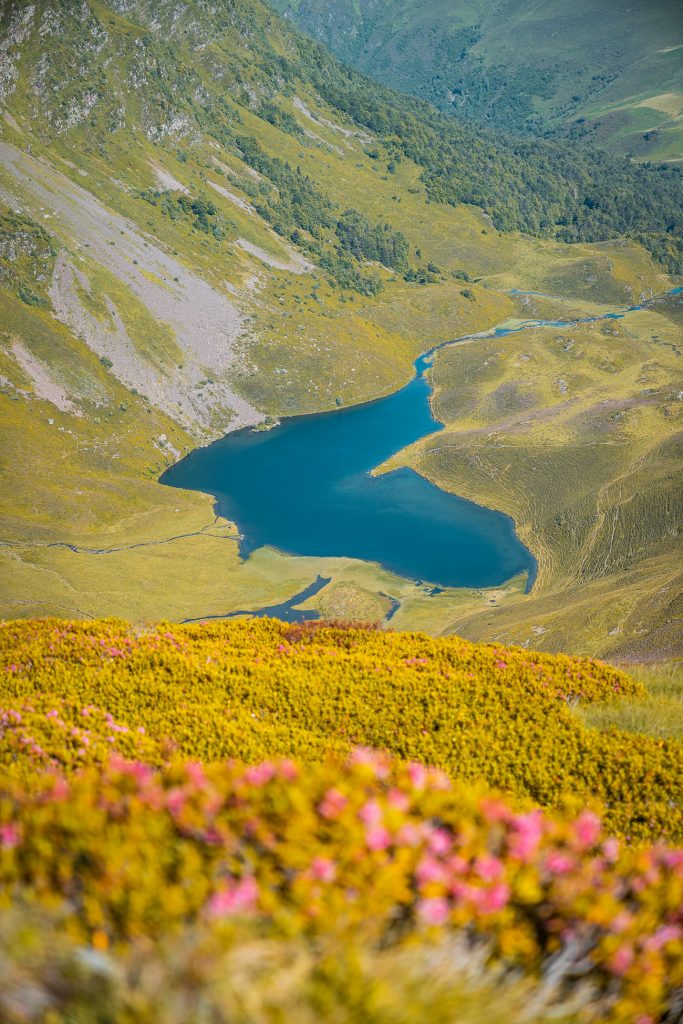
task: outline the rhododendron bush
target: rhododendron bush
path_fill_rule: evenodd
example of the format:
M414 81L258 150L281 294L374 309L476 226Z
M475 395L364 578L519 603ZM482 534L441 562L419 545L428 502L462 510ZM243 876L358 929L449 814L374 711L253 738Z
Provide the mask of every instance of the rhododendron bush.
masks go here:
M596 1019L658 1021L683 981L683 852L662 844L632 847L607 834L592 810L554 816L537 809L517 810L495 793L451 781L440 771L389 762L384 756L361 748L343 765L303 767L289 760L248 767L229 762L204 767L194 761L158 770L114 755L105 767L89 767L68 778L47 770L24 782L4 780L0 805L0 883L6 908L14 901L66 908L61 928L96 949L120 948L142 936L178 935L192 921L219 929L245 917L280 937L330 935L378 947L454 930L474 945L484 941L490 959L537 974L553 969L560 992L580 977L591 982Z
M514 980L505 1008L491 1008L487 1019L536 1021L549 1000L567 1012L560 1020L655 1024L680 1020L683 1006L683 851L673 845L681 830L681 749L676 743L585 730L567 705L574 700L614 700L639 689L628 677L600 663L414 635L338 629L298 630L272 621L136 631L119 623L68 624L52 622L0 625L0 649L5 660L0 719L0 904L5 920L30 922L0 935L0 971L13 981L0 984L0 1019L50 1024L71 1021L181 1022L188 1012L148 1014L150 981L140 965L156 957L150 974L170 993L191 985L197 957L232 973L244 944L274 943L286 958L302 958L300 1019L396 1022L424 1019L461 1021L460 971L475 956L501 992ZM71 977L86 969L119 979L120 1015L64 1008ZM281 1020L284 1005L252 1010L274 978L260 971L243 1011L213 1008L196 1021ZM395 977L393 1010L376 989L391 955L422 963L419 999L405 989L412 967ZM34 951L46 945L76 958L67 970ZM441 967L430 1005L428 974L437 959ZM161 983L170 962L182 982ZM533 987L521 998L519 978ZM348 1016L331 1013L344 1003Z
M547 807L560 807L566 794L603 801L605 821L612 832L631 838L683 838L683 748L677 743L634 734L606 734L586 728L572 709L575 703L616 700L641 693L643 688L613 667L588 659L547 655L514 648L374 630L294 627L270 620L136 630L120 622L68 623L49 621L0 623L0 730L4 730L0 759L9 769L53 762L67 768L100 761L110 749L158 765L175 756L209 762L229 757L255 762L281 755L314 764L331 755L341 761L356 744L383 749L402 759L420 761L442 768L454 777L482 781Z

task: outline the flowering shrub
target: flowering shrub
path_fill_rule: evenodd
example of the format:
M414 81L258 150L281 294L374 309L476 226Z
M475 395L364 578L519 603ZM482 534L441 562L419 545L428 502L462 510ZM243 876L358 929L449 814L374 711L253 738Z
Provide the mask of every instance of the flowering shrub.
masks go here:
M0 927L0 970L13 986L0 985L0 1017L39 1024L116 1019L140 1022L183 1021L201 993L206 1019L250 1020L283 1019L260 987L277 984L262 967L241 1010L224 992L217 1003L196 980L199 960L238 972L242 943L275 943L286 957L303 958L300 1019L326 1019L321 1007L348 1008L348 1019L410 1022L409 1007L422 1019L456 1020L467 1000L453 971L469 956L479 956L487 971L520 971L530 986L527 1017L512 1008L527 1005L516 989L506 1005L508 1020L536 1020L550 999L567 1009L567 996L582 993L580 1020L646 1024L675 1020L683 998L683 852L663 843L683 833L680 799L683 764L680 745L641 736L587 731L568 706L577 700L597 702L641 692L627 676L599 662L422 636L356 629L291 627L268 620L138 631L120 622L69 623L50 621L0 624L0 917L29 922L6 941ZM386 1014L377 984L392 952L418 957L427 996L401 991L412 971L407 965ZM438 985L424 980L430 963L455 942L462 953ZM159 958L178 964L179 979L168 985L168 1013L149 1001L166 969ZM41 942L70 961L36 959Z
M159 763L163 755L159 743L147 738L144 725L132 730L126 725L117 722L111 714L91 705L84 705L38 693L28 701L3 702L4 706L0 706L0 765L4 770L22 774L33 771L37 767L51 766L71 770L89 763L101 763L114 752L151 763Z
M209 763L231 756L250 763L281 756L312 764L333 756L339 764L355 744L388 750L396 757L438 766L460 779L479 780L545 807L561 807L566 794L603 803L605 825L615 834L637 839L665 836L673 840L683 836L683 753L680 744L644 736L597 732L584 727L570 707L575 701L609 701L642 693L639 685L617 670L595 661L425 636L353 629L292 627L270 619L136 631L122 622L69 623L47 620L0 624L0 766L19 774L40 764L67 767L101 763L110 749L157 766L184 757Z
M157 770L114 754L104 766L91 766L69 776L47 770L25 780L7 775L0 789L0 888L4 904L62 906L64 934L97 950L123 949L145 937L173 936L196 924L221 932L246 918L264 935L311 941L319 935L376 949L455 932L474 946L485 941L488 960L551 977L560 995L580 976L592 985L594 1019L644 1024L660 1020L683 984L683 852L660 844L644 848L623 843L606 833L592 811L552 815L537 809L519 811L494 792L472 784L452 783L442 771L390 761L385 755L358 748L345 765L300 766L289 760L254 765L179 763Z

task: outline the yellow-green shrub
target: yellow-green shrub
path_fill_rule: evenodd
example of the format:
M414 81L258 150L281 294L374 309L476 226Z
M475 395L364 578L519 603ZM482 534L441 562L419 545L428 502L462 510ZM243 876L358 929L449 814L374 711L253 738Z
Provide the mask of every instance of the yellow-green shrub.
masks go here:
M606 834L594 813L550 815L539 810L518 812L496 794L469 783L451 784L444 773L415 764L393 764L383 755L359 747L346 765L299 766L290 760L257 765L180 763L158 770L114 756L105 764L70 774L39 772L25 782L8 775L0 785L0 909L46 907L62 913L54 934L102 951L110 947L124 957L145 939L157 943L162 935L181 944L188 929L200 925L230 940L236 922L247 918L260 936L312 944L318 939L368 951L457 935L470 949L484 942L489 961L523 970L529 978L552 975L559 1000L574 989L577 973L593 987L593 1020L627 1023L661 1020L683 984L683 853L659 844L648 848L629 846Z
M560 806L566 795L603 801L608 828L631 838L683 836L683 747L678 743L622 733L600 733L585 728L566 703L608 701L642 693L642 688L616 669L595 661L420 635L351 629L291 627L269 619L183 627L166 625L140 632L120 622L70 623L48 620L12 622L0 626L0 670L3 712L26 715L24 754L18 758L15 725L5 729L15 740L0 745L0 761L20 770L27 757L72 764L97 761L109 745L132 757L136 745L143 745L142 759L159 765L173 756L215 761L229 756L252 761L287 755L311 763L331 754L340 759L355 743L385 749L396 756L442 767L454 778L478 779L544 806ZM69 726L82 731L84 706L99 707L87 749L44 721L50 705ZM129 733L115 732L101 715L109 715Z
M642 690L619 671L597 662L423 636L357 629L289 627L273 621L136 630L120 622L66 623L51 621L0 624L0 910L28 921L45 920L51 948L74 952L70 967L105 963L124 985L111 995L130 1024L147 1024L147 990L130 966L148 960L154 978L163 978L165 956L194 977L193 935L210 958L231 963L245 941L274 943L305 958L331 949L323 974L302 982L301 998L331 1013L343 990L353 1012L382 1024L402 1018L377 1011L379 951L416 949L422 957L453 942L501 969L522 970L532 988L562 1003L581 977L590 991L581 1020L649 1024L668 1019L683 989L683 851L663 845L660 838L681 836L681 745L643 737L587 731L566 704L617 700ZM6 977L26 976L36 1024L81 1019L98 1024L117 1019L88 996L91 975L79 974L70 991L59 966L26 968L20 950L7 952L0 939ZM586 805L598 798L605 804L604 823ZM426 1002L421 1012L437 1014L449 1003ZM446 996L459 999L454 978L446 976ZM361 958L371 958L370 977L357 972Z

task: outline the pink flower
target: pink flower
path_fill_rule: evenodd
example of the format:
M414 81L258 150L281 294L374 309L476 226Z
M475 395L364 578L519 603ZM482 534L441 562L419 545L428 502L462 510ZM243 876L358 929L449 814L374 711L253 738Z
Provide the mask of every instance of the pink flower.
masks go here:
M495 663L495 664L498 669L502 670L507 668L507 664L505 661L499 660Z
M403 812L407 811L410 805L410 801L407 795L402 790L395 788L390 789L387 795L387 800L391 807Z
M420 827L412 823L407 823L400 828L397 837L397 843L402 846L411 847L417 846L422 841L422 831Z
M416 878L419 884L423 885L434 882L436 883L445 884L448 878L448 874L445 865L430 855L425 855L418 864L415 871Z
M508 821L511 816L510 808L501 800L494 798L483 798L480 803L480 808L483 815L488 822L493 823L501 821Z
M521 815L515 815L512 820L513 830L509 838L510 855L522 861L529 861L537 851L543 834L543 824L542 813L537 810Z
M364 766L370 768L377 778L386 778L389 773L389 770L386 757L381 752L365 747L356 747L351 753L349 759L349 764L353 766Z
M422 789L426 786L428 772L423 765L417 762L412 762L408 764L407 769L410 781L414 788L418 789Z
M320 815L329 820L335 820L339 818L347 805L349 799L336 789L330 788L325 794L318 808Z
M608 862L613 863L616 861L619 855L620 848L620 844L618 840L614 838L607 838L603 844L603 854Z
M567 854L557 850L551 850L547 855L545 859L545 868L552 874L565 874L572 870L574 866L574 860Z
M222 917L249 911L253 909L259 894L257 883L253 877L248 876L231 885L220 889L212 896L207 908L210 916L215 917Z
M365 824L371 826L379 825L383 817L383 811L379 803L375 799L367 802L361 808L358 813L359 819Z
M474 866L476 874L484 881L489 882L497 880L503 872L503 863L497 858L490 855L482 855L476 859Z
M674 849L665 851L663 858L665 864L669 868L683 872L683 849Z
M442 791L447 791L451 789L452 783L448 775L442 770L434 768L429 768L427 775L427 780L430 787L435 790Z
M633 918L631 914L625 911L621 911L613 920L611 924L611 931L616 934L620 934L628 929L633 921Z
M263 762L261 764L249 767L244 774L244 779L249 785L258 786L264 785L273 779L276 773L276 767L270 762Z
M476 889L468 883L460 880L454 880L449 887L449 892L454 899L460 902L474 901L478 898Z
M447 900L443 898L428 898L419 901L417 908L418 915L427 924L433 926L443 925L448 919L450 910L449 905Z
M310 870L311 876L315 879L326 883L330 883L334 881L336 877L336 866L329 858L321 857L317 857L312 861Z
M186 791L179 787L176 787L167 792L166 803L167 808L172 815L178 814L184 807L187 797Z
M509 886L505 883L499 883L487 889L475 890L474 902L477 909L483 914L490 914L498 912L506 906L509 901L510 895L510 891Z
M459 854L450 857L447 863L449 871L453 874L459 875L460 874L465 874L469 869L469 861Z
M574 834L579 848L583 849L587 849L594 846L601 833L601 822L597 815L590 811L583 811L574 824Z
M140 786L144 785L152 781L154 774L151 767L139 761L129 761L117 754L112 756L110 763L112 768L123 775L134 778Z
M370 828L366 832L366 844L369 849L374 851L387 849L391 844L392 840L391 835L386 827L382 826L375 826Z
M51 800L55 802L61 802L67 799L69 792L69 787L65 779L60 776L56 776L51 790L48 795Z
M624 945L617 949L608 962L608 966L612 973L619 977L623 976L631 965L634 959L633 948L629 945Z
M190 782L196 787L200 788L204 786L206 782L206 777L203 767L199 762L190 762L185 763L185 772L187 775Z
M287 759L280 762L279 767L279 773L281 777L287 781L296 781L299 776L299 771L298 767L294 761Z
M646 943L646 949L656 951L666 945L677 941L683 937L683 929L677 925L665 925L658 930Z
M452 846L452 838L446 830L442 829L437 829L432 831L428 838L428 845L432 852L438 855L443 855L449 852Z
M20 839L20 831L18 826L12 823L0 827L0 847L11 849L19 845Z

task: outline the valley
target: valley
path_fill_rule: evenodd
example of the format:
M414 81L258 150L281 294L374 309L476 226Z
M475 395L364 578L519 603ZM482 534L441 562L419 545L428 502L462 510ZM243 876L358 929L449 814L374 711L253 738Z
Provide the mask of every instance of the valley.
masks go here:
M420 111L387 93L385 113L334 65L321 78L319 50L286 30L261 4L239 3L226 23L184 22L171 5L157 5L169 41L165 50L141 0L134 13L94 4L85 22L48 2L5 15L5 90L0 159L2 327L0 331L3 615L194 619L286 604L320 577L330 581L300 603L303 613L390 622L394 626L625 657L673 653L679 641L661 624L679 615L675 482L679 469L681 300L661 297L677 286L676 237L653 222L624 236L567 241L544 228L510 198L529 155L491 150L491 141L461 134L458 172L426 166L419 146L400 154L390 127L398 116L423 131ZM395 452L390 466L406 466L443 491L510 517L540 567L537 583L527 596L520 574L494 585L435 589L366 561L340 556L290 555L267 545L241 557L237 525L204 494L162 487L158 477L189 452L241 427L354 406L395 394L412 379L415 358L443 342L532 319L571 323L439 350L430 369L431 415L444 429ZM633 223L650 216L649 188L661 188L657 218L676 205L678 181L651 169L623 179ZM60 18L62 58L80 69L67 89L52 80L38 42L53 18ZM555 217L572 194L548 149L547 208ZM475 175L500 166L500 177L481 208L468 199L467 165ZM576 322L643 302L626 320ZM249 63L250 95L227 87ZM96 52L109 85L94 86L90 64ZM145 92L122 98L120 82L145 82ZM576 213L574 232L606 234ZM297 78L282 61L295 52L302 56ZM455 182L464 199L438 199ZM638 524L649 519L659 524L643 534Z
M339 0L0 0L0 1022L18 1024L683 1024L683 168L680 163L680 49L673 26L679 0L625 8L603 0ZM344 65L295 19L351 62Z
M455 4L448 0L375 0L359 4L351 0L271 0L272 6L330 48L342 60L383 83L423 98L458 117L501 130L561 138L626 155L637 161L683 161L683 22L678 0L653 0L625 6L617 0L580 0L569 8L560 0L469 0Z

